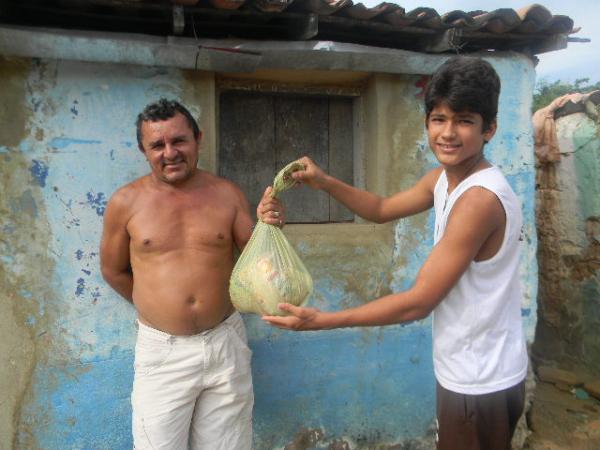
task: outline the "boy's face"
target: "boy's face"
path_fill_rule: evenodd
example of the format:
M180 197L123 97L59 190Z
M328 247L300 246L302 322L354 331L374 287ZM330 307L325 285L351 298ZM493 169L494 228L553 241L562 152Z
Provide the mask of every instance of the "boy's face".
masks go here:
M496 121L492 123L487 130L483 131L483 121L480 114L469 112L456 112L445 104L438 104L431 112L426 122L429 144L438 161L444 166L455 167L463 164L467 165L482 152L485 141L489 141L496 132Z

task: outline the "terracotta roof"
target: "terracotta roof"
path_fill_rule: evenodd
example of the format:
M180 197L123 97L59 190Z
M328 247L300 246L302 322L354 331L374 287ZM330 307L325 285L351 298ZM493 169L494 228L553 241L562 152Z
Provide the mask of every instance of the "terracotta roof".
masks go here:
M586 41L567 36L576 32L572 19L563 15L554 15L543 6L537 4L518 9L500 9L492 11L452 11L441 14L432 8L422 7L407 11L399 5L385 2L370 8L350 0L172 0L34 0L0 0L0 23L35 26L210 38L229 38L283 40L322 40L344 42L425 52L469 52L481 50L512 50L532 54L564 48L569 41Z

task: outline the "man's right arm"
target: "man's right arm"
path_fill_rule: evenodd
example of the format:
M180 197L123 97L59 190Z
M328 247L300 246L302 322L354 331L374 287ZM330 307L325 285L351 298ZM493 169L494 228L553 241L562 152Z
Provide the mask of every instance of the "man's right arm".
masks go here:
M108 203L104 216L104 222L102 239L100 249L101 272L107 283L118 293L129 302L133 302L132 296L133 288L133 276L131 271L129 250L130 238L126 227L130 214L130 206L126 198L126 194L121 190L116 193Z
M399 192L389 197L384 198L370 192L359 189L323 172L310 158L304 157L299 160L305 166L304 170L296 171L292 175L298 182L305 183L314 188L326 191L337 200L358 215L372 222L382 223L416 214L425 211L433 206L433 190L440 173L440 169L434 169L421 178L415 185L405 191Z

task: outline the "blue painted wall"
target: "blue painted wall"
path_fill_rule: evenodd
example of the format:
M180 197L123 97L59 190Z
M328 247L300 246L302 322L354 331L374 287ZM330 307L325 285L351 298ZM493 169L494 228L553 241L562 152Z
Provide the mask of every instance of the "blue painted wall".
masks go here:
M0 381L0 390L15 393L0 409L0 447L59 449L130 449L130 396L136 315L132 307L110 290L100 276L98 254L103 212L108 198L118 187L148 172L146 162L136 147L134 121L139 110L159 96L178 97L199 117L204 129L215 132L214 83L211 75L197 75L175 69L43 60L0 60L0 74L6 82L0 92L7 101L0 111L1 210L0 227L1 254L0 291L6 299L7 312L0 321L0 355L14 365L11 373L21 374ZM352 448L383 447L412 442L414 446L431 447L434 412L434 379L432 371L430 319L402 326L298 334L267 328L256 316L245 317L252 349L256 399L255 414L255 447L259 449ZM427 214L383 228L356 224L366 238L359 243L331 239L322 247L299 228L289 230L315 279L315 295L310 303L326 310L368 302L374 295L408 287L431 247L432 216ZM487 150L490 159L503 167L524 204L527 245L523 258L522 274L527 296L523 309L527 334L531 339L535 325L537 274L534 217L534 172L529 112L534 70L526 59L513 57L492 59L503 79L498 134ZM376 142L369 151L392 159L375 190L391 193L426 171L434 162L426 147L417 77L374 78L366 110L377 111L377 129L368 131ZM411 121L398 121L387 107L410 111ZM214 135L203 159L209 166L214 159ZM374 176L367 175L365 184L370 187Z

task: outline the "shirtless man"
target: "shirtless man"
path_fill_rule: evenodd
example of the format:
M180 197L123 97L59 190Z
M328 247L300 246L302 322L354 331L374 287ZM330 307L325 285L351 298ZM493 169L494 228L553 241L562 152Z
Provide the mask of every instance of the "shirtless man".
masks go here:
M253 395L250 364L251 357L241 316L234 309L228 296L228 283L234 263L234 248L243 249L251 235L253 223L245 196L234 183L197 168L198 156L202 134L190 113L179 103L163 99L147 106L137 119L137 136L139 148L150 164L150 173L119 189L111 198L106 208L100 257L103 277L113 289L135 306L138 314L138 334L135 352L135 373L132 396L134 448L139 449L188 449L188 439L191 448L234 450L251 448ZM266 223L283 225L281 204L268 196L268 187L257 208L257 216Z

